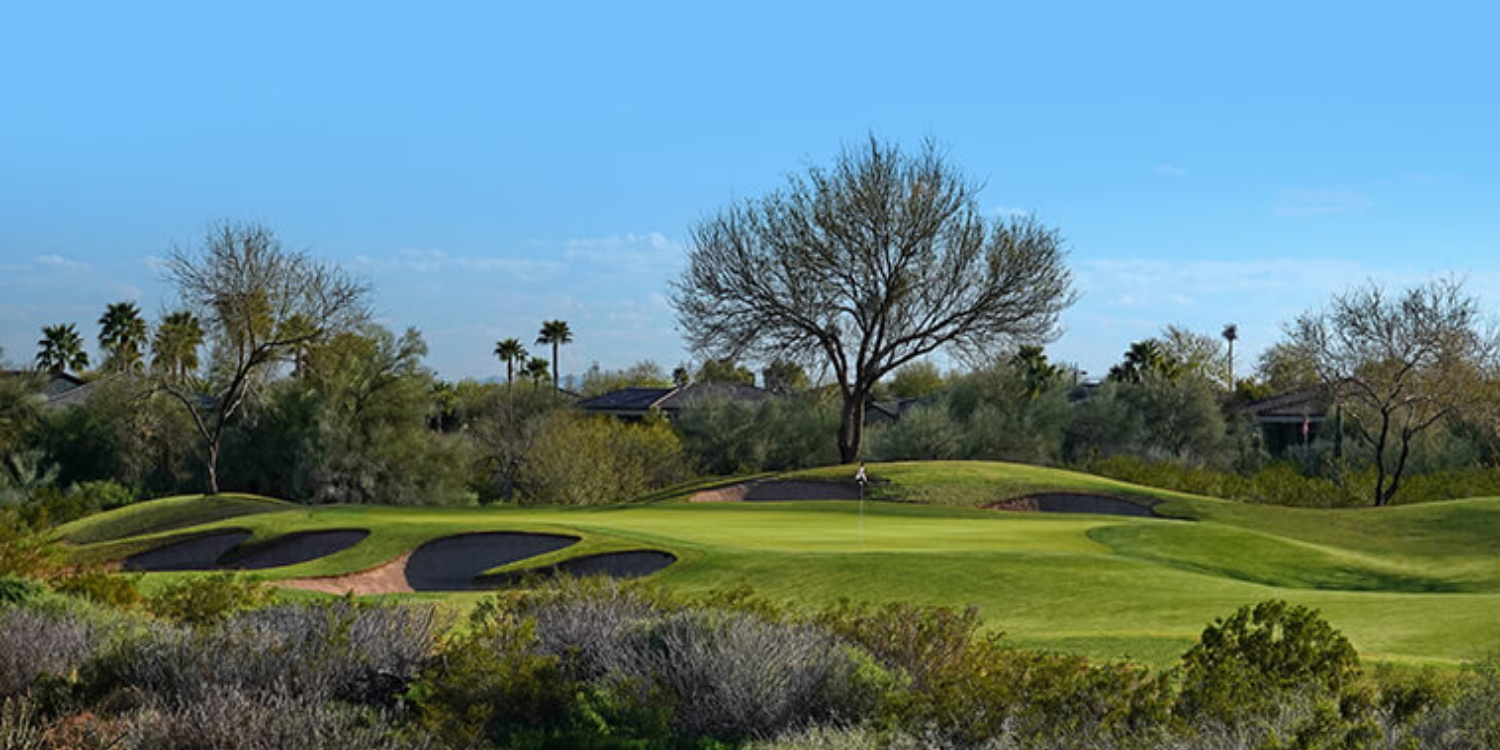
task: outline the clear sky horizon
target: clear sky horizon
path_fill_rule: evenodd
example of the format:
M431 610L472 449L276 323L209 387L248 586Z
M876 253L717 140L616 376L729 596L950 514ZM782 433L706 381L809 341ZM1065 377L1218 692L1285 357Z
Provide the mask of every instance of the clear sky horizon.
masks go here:
M1395 286L1458 274L1493 316L1500 308L1500 97L1495 96L1497 12L1484 4L1263 3L1232 8L1213 4L785 3L412 4L272 3L13 4L0 19L0 347L9 365L30 364L43 325L76 322L97 360L97 319L108 302L136 301L153 322L173 305L158 262L172 245L196 246L209 224L225 219L266 223L285 243L365 277L379 321L393 330L418 327L431 349L426 363L447 380L504 374L491 352L497 338L517 337L530 346L543 319L567 319L576 341L561 351L564 375L653 359L667 370L689 358L667 299L692 225L734 201L760 195L872 135L914 148L931 137L976 181L985 212L1030 214L1064 236L1079 294L1048 354L1101 376L1131 343L1172 324L1216 336L1225 323L1239 324L1239 372L1300 312L1369 279Z

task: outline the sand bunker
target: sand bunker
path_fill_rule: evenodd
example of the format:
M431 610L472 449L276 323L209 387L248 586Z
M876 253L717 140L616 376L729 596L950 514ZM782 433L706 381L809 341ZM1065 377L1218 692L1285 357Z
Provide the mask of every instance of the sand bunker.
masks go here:
M127 571L155 572L172 571L196 571L217 569L220 558L252 535L250 531L234 530L205 535L169 544L127 557L120 566Z
M769 480L737 484L696 493L690 498L690 502L774 502L820 500L858 500L860 496L859 486L851 482L794 481Z
M1043 493L1004 501L984 506L992 509L1052 513L1067 513L1147 517L1159 517L1145 501L1135 502L1106 496L1071 493Z
M426 543L412 552L405 566L405 578L414 591L462 591L483 589L483 585L475 580L484 571L521 560L565 548L580 541L577 537L511 532L469 534L442 538Z
M341 595L347 594L366 595L398 593L411 593L415 590L408 583L405 572L411 553L407 553L374 568L345 575L272 581L274 586Z
M328 556L352 547L369 536L368 530L331 530L302 532L287 534L249 548L239 548L232 551L220 567L241 570L258 570L292 565L306 562Z

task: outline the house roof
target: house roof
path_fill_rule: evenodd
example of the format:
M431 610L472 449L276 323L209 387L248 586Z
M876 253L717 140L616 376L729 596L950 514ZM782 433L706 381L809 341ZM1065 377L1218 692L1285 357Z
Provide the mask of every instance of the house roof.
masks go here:
M1333 403L1331 391L1326 385L1316 385L1285 392L1247 405L1246 410L1260 422L1301 422L1305 421L1317 422L1323 419Z
M777 397L774 393L754 386L741 383L696 383L675 390L657 405L664 411L674 412L700 402L723 400L747 403L760 403Z
M758 403L777 397L772 392L749 385L737 383L701 383L675 388L632 387L614 391L579 401L578 406L589 412L622 416L643 416L654 408L671 415L694 404L706 401L723 400L753 403Z
M677 389L671 388L647 387L631 387L580 400L578 406L588 411L608 413L631 412L645 412L673 393Z

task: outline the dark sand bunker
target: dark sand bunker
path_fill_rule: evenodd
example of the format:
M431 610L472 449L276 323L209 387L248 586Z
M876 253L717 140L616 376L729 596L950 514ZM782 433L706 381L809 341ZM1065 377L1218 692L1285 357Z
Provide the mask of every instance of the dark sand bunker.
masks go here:
M579 542L578 538L568 536L509 532L469 534L442 538L424 544L412 553L405 569L406 580L415 591L454 591L477 590L485 587L474 579L484 571L521 560L565 548Z
M234 550L220 567L243 570L258 570L299 564L328 556L352 547L369 536L369 530L329 530L292 533L278 537L253 547Z
M838 500L859 500L861 491L856 483L800 481L765 481L752 484L748 488L743 499L750 502L763 501Z
M1072 493L1044 493L999 502L986 507L1000 510L1107 515L1142 517L1159 517L1149 505L1106 496Z
M123 570L149 572L213 570L217 568L219 560L229 551L251 536L251 531L235 530L209 534L178 542L167 544L161 547L127 557L122 564Z
M677 561L676 555L658 550L633 550L589 555L572 558L550 566L520 571L514 571L486 577L480 580L492 585L506 585L520 582L528 578L549 578L562 574L578 577L601 576L626 579L644 577L663 570Z

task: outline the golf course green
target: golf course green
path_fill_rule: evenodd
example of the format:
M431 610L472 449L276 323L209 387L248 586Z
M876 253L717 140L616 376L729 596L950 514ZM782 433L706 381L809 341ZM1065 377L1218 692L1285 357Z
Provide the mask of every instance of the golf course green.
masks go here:
M870 465L869 501L804 499L764 502L694 502L733 496L721 485L705 485L657 496L649 503L591 507L506 507L460 508L296 505L253 496L178 497L137 504L77 521L57 530L78 562L115 561L183 539L229 530L249 531L248 547L311 531L368 531L362 540L324 557L256 572L271 581L337 576L378 568L436 539L483 532L521 532L569 538L567 545L489 570L499 573L557 565L576 558L628 551L666 553L676 560L649 579L689 594L749 584L759 595L804 607L849 600L980 607L987 624L1017 646L1166 665L1189 647L1206 623L1243 605L1275 597L1314 607L1349 637L1366 660L1453 665L1500 649L1500 497L1362 510L1298 509L1235 503L1157 490L1055 469L987 462L924 462ZM1103 496L1147 505L1158 517L1006 511L984 507L1048 492ZM852 470L837 466L778 477L816 489L818 482L843 482L829 497L846 497ZM472 592L395 594L464 605L485 594ZM145 573L145 586L198 572Z

